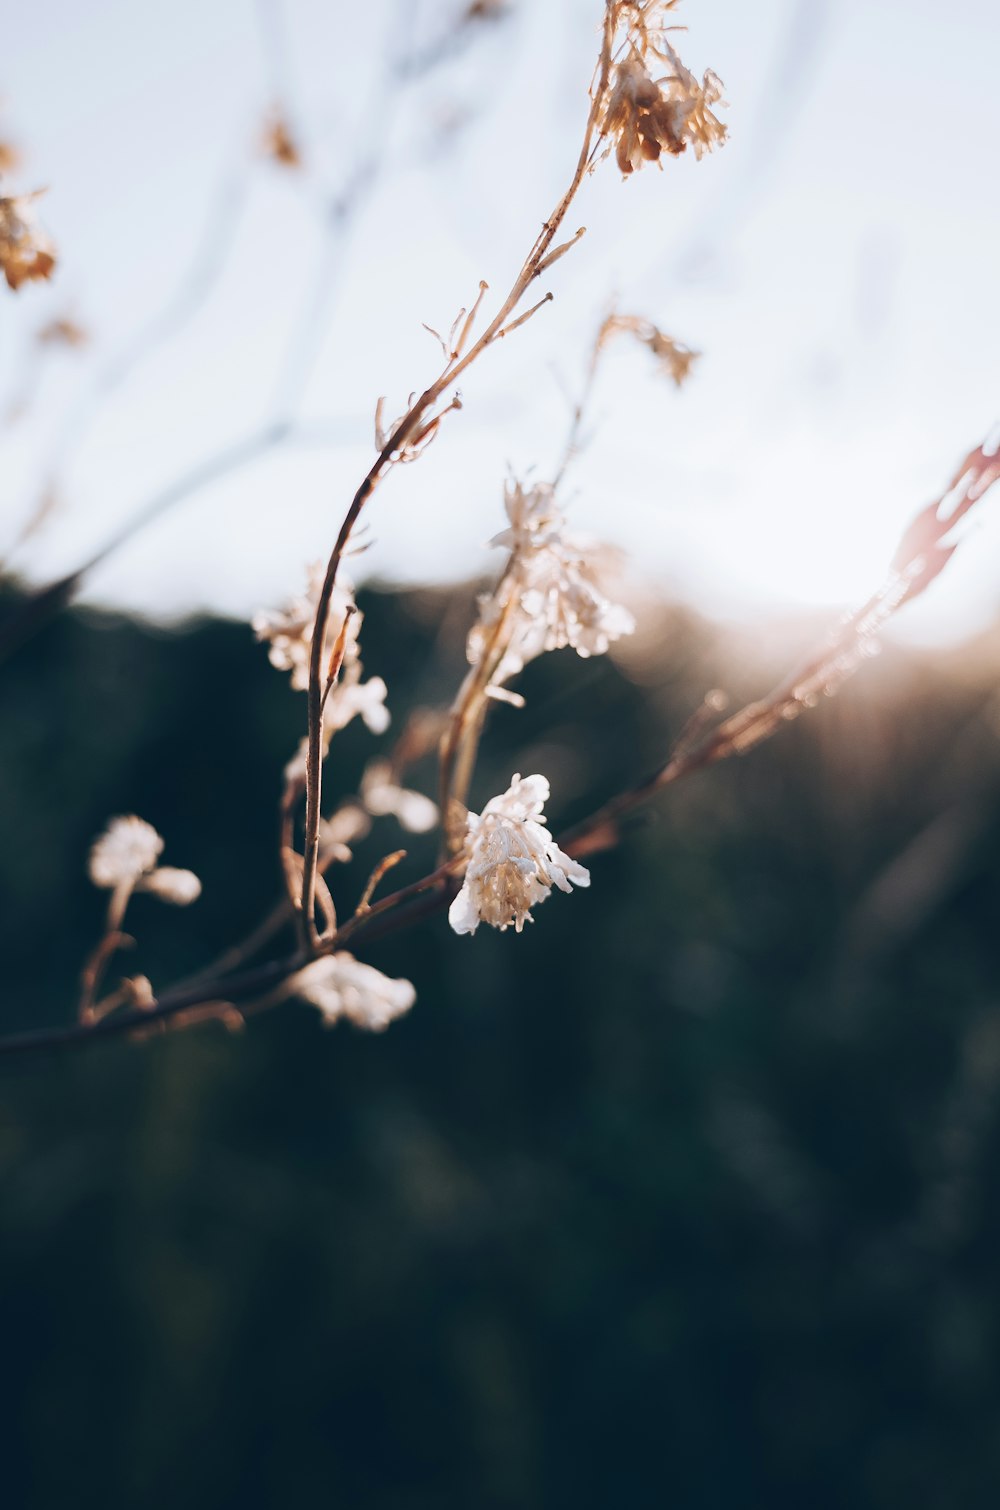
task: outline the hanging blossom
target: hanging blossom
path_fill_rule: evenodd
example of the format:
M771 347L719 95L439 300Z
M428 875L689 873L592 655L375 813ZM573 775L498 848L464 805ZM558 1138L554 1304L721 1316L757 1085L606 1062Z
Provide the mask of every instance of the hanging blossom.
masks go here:
M664 373L680 388L688 378L701 353L670 336L649 320L639 316L612 314L605 320L600 333L601 346L617 333L629 333L650 350Z
M379 759L369 763L362 777L360 796L366 810L373 816L395 816L403 828L412 833L424 833L433 828L438 819L438 806L424 794L400 786L395 779L391 761Z
M495 592L480 597L480 616L467 641L467 655L471 665L478 666L488 657L498 662L490 675L489 695L520 701L501 691L503 684L541 653L570 646L582 657L606 653L612 641L635 631L634 617L622 606L609 601L599 581L609 550L567 531L551 485L540 483L527 490L513 479L505 488L505 506L510 526L489 543L509 549L511 561Z
M364 615L356 609L352 587L341 579L334 588L328 613L324 651L324 671L339 636L344 632L344 653L339 678L327 697L324 710L324 731L327 739L359 715L372 733L383 734L391 719L385 704L387 688L381 676L362 681L363 668L360 656L359 637ZM313 627L324 578L324 568L317 563L310 570L306 592L292 599L282 610L257 612L251 623L257 639L268 643L270 662L279 669L290 672L293 689L307 691Z
M373 967L357 961L349 952L342 951L311 962L292 979L295 993L319 1009L328 1026L345 1018L357 1027L376 1032L384 1031L392 1022L410 1010L416 999L415 987L404 978L391 979Z
M548 779L538 774L523 779L516 773L507 792L489 801L480 815L468 814L466 845L469 857L463 885L449 909L449 921L456 934L474 933L482 921L503 930L512 925L520 933L534 906L547 899L553 885L568 893L572 883L582 888L590 885L589 871L560 850L547 827L542 809L550 794Z
M711 109L722 101L722 83L714 72L707 70L700 81L688 70L666 37L666 13L674 8L676 0L612 0L615 23L625 28L626 53L611 69L610 86L600 121L601 134L614 140L617 164L625 176L649 162L660 162L663 153L679 157L690 145L698 158L726 140L726 128ZM668 72L659 78L652 75L664 64Z
M15 291L25 282L36 279L49 279L56 265L55 249L49 237L37 222L34 204L41 191L14 197L0 197L0 267L10 288Z
M159 866L158 861L164 846L163 839L151 824L133 815L113 818L91 849L88 866L90 881L100 888L115 890L126 888L148 892L175 905L187 905L196 900L201 892L201 882L195 874L188 870Z

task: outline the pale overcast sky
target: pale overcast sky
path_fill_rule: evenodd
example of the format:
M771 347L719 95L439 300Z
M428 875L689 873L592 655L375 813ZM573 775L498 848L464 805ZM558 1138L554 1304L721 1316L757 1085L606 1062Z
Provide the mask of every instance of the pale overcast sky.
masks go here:
M13 539L54 472L60 505L14 564L40 577L74 566L161 488L262 426L283 398L331 443L278 450L194 494L95 573L89 597L166 615L204 607L243 615L296 589L304 562L325 555L353 489L371 462L374 401L384 392L392 414L436 372L437 352L421 322L445 328L484 277L501 296L572 168L584 120L601 0L513 0L506 20L475 26L435 67L413 68L462 8L458 1L224 0L41 0L10 10L3 32L0 131L24 152L9 190L48 186L43 215L62 253L55 283L0 298L0 406L27 396L26 412L0 430L0 551ZM663 586L725 617L854 600L876 582L900 528L1000 416L998 8L983 0L686 0L679 48L692 68L713 67L725 81L731 141L720 154L621 180L611 161L590 180L570 218L589 233L545 280L556 300L462 381L465 407L418 466L399 469L373 503L366 572L397 581L430 580L488 569L507 467L544 474L556 463L588 342L611 296L705 353L683 393L660 382L642 350L615 347L594 400L591 442L572 475L572 507L583 528L624 545ZM1000 526L988 515L915 619L918 634L955 634L990 622L1000 604ZM285 96L308 166L295 175L253 156L262 117L276 92ZM94 334L87 350L30 357L35 330L67 312ZM167 340L154 341L124 383L94 402L94 386L166 310ZM346 234L323 232L345 200L352 206Z

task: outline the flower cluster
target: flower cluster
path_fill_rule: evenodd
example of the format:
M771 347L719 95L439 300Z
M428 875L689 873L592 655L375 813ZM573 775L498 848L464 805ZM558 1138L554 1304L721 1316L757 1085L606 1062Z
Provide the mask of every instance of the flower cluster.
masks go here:
M338 681L330 690L324 709L324 728L328 736L344 727L359 714L372 733L381 734L388 727L390 716L385 704L387 688L383 678L375 677L363 682L359 642L363 614L356 609L352 587L342 580L334 588L327 619L324 667L328 662L338 638L344 634L343 660ZM305 691L309 683L309 667L314 620L323 582L323 568L317 564L310 569L306 592L290 601L282 611L258 611L251 623L258 640L268 642L271 665L291 673L292 688Z
M527 489L512 480L505 490L505 506L510 526L490 542L510 550L510 562L496 590L480 599L480 618L468 637L467 657L474 668L490 660L489 691L494 696L508 679L543 652L570 646L582 657L606 653L611 642L633 632L636 623L627 609L608 600L599 580L605 549L566 530L564 517L556 506L554 489L546 483Z
M392 1021L405 1014L414 1004L416 993L411 982L403 978L391 979L372 967L359 962L349 952L342 951L313 961L295 976L292 983L296 994L319 1009L327 1026L345 1018L357 1027L376 1032L384 1031Z
M164 846L163 839L152 825L136 816L115 817L91 848L88 869L90 879L95 886L115 891L122 889L145 891L175 905L187 905L196 900L201 893L201 882L190 870L159 866L158 861Z
M561 851L546 826L543 809L550 792L548 779L538 774L523 779L515 773L508 791L488 802L480 815L468 814L466 847L469 857L463 885L450 908L449 921L456 934L474 933L482 921L503 931L512 924L519 933L530 918L531 908L547 898L553 885L568 893L572 883L582 888L590 885L589 871Z
M722 83L712 71L706 71L700 83L683 63L665 35L665 13L673 8L672 0L618 0L613 6L614 20L626 28L626 50L620 61L614 64L600 122L602 136L614 138L617 164L625 176L651 161L660 162L663 152L678 157L691 145L697 157L725 141L726 129L711 109L722 100ZM654 78L653 71L665 64L667 74Z
M38 193L12 197L0 197L0 267L10 288L15 291L25 282L35 279L49 279L56 263L55 249L50 239L38 224L33 203L38 198Z

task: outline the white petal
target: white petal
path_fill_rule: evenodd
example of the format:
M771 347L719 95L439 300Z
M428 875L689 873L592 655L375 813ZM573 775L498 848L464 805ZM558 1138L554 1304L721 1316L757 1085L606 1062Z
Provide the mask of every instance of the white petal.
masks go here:
M453 930L458 934L474 934L479 924L480 918L473 901L468 882L466 882L449 907L449 922Z

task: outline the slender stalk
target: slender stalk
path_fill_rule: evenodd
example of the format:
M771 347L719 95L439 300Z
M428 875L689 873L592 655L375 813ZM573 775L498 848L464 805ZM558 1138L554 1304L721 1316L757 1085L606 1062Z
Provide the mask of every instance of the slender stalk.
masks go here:
M361 511L395 459L418 432L448 387L501 335L534 279L544 270L545 259L589 167L599 115L607 87L614 30L613 9L605 9L601 53L581 150L571 181L535 241L507 297L482 334L465 354L449 361L438 379L424 390L393 431L351 501L328 562L313 625L307 699L308 721L306 810L302 904L302 926L305 942L315 947L317 941L314 912L322 786L322 679L323 653L331 599L344 551Z
M509 595L477 664L471 668L463 683L441 745L439 785L439 803L448 852L454 851L449 814L453 802L465 802L471 780L475 754L485 717L487 699L486 692L507 650L516 599ZM514 557L510 557L495 591L500 592L512 567Z

